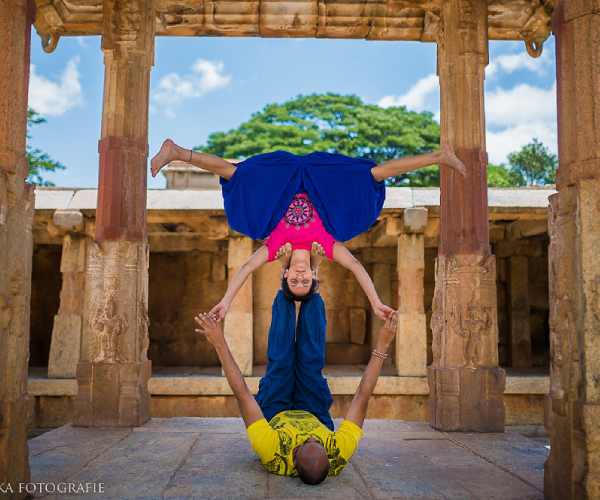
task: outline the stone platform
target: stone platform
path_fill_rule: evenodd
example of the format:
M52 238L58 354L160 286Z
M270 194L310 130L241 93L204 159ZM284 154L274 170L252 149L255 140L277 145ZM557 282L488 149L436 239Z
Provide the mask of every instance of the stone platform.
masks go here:
M368 420L365 424L365 436L351 462L338 478L329 478L319 486L304 485L299 479L274 476L264 471L247 441L242 420L237 418L214 418L181 417L177 418L153 418L143 426L132 428L83 428L66 425L29 440L32 482L104 482L104 493L86 497L109 499L287 499L406 499L543 499L543 464L548 454L547 441L524 428L511 428L502 434L443 433L433 430L425 423L382 420ZM70 496L46 495L45 499L74 498Z

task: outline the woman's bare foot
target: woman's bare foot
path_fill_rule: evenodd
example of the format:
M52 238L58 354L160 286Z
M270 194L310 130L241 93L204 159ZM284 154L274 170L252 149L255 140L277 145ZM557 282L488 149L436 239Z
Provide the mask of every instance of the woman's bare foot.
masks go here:
M450 167L459 172L461 175L466 176L467 172L466 166L464 164L455 154L453 148L448 144L442 144L439 152L441 157L440 160L441 163Z
M171 139L166 139L163 143L159 151L151 160L151 172L153 177L155 177L164 165L165 165L171 161L179 158L179 154L183 149L175 144Z
M287 242L279 248L276 254L276 257L280 262L284 268L287 268L292 254L292 246L290 242Z

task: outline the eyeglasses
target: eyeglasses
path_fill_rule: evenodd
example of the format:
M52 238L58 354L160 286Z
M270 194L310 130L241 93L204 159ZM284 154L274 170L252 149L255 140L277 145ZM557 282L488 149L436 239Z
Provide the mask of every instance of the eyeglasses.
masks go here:
M293 286L298 286L299 284L303 287L308 287L310 286L312 281L308 279L304 278L306 279L298 280L297 278L293 278L289 280L289 284Z

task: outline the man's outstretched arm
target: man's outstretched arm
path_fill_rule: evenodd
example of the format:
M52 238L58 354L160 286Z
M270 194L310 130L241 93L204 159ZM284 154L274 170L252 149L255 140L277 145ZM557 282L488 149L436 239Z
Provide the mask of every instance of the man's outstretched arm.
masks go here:
M366 414L369 400L373 392L382 368L384 360L373 353L362 377L358 388L345 418L362 427ZM397 327L397 313L393 312L388 318L380 331L375 349L377 352L386 353L390 344L395 336Z
M217 321L211 314L200 314L194 318L199 327L196 331L203 334L214 347L219 358L224 372L230 386L238 402L241 414L247 428L253 423L265 417L254 397L248 388L239 368L231 353L224 336L221 321Z

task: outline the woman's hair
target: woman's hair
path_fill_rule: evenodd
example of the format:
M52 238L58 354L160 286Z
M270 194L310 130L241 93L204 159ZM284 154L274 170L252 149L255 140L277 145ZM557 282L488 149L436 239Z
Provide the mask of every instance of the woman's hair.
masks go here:
M286 276L283 276L282 279L281 286L284 296L290 301L294 301L305 302L317 291L318 287L318 280L313 277L310 289L305 295L298 295L293 293L289 287Z

